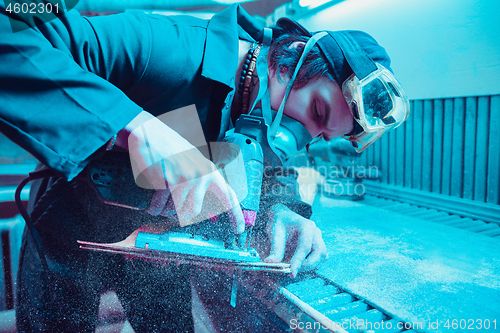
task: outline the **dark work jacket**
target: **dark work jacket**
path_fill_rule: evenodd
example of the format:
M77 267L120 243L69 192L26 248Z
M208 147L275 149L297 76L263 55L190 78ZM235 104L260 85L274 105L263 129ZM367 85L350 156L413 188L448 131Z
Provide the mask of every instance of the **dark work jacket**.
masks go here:
M111 137L143 110L158 115L195 103L207 143L220 140L230 125L230 105L234 92L239 39L251 41L260 39L262 30L240 6L234 5L206 20L185 16L160 16L134 12L100 17L82 18L74 9L60 18L35 28L13 33L9 26L9 21L3 11L0 16L0 130L8 137L31 153L44 164L55 170L69 181L76 177L94 156L100 152ZM281 202L308 218L311 214L310 206L300 201L296 176L293 171L285 176L268 177L263 187L276 189L286 187L289 191L266 191L262 198L262 210L271 204ZM32 193L32 198L40 197L40 193Z

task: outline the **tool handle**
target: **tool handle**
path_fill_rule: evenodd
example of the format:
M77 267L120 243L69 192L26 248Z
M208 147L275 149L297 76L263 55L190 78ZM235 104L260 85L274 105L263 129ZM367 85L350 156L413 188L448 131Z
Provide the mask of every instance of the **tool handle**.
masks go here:
M90 184L97 192L100 198L108 204L138 210L143 210L148 208L154 194L155 190L142 188L138 187L135 181L129 155L128 153L114 152L110 151L105 154L98 160L92 161L87 167L87 179Z

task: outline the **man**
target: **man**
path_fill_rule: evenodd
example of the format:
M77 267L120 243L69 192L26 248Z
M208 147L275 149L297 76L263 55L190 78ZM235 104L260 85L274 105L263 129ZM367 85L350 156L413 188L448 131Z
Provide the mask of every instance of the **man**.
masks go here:
M76 177L90 161L101 156L113 146L129 151L152 184L160 180L176 187L170 195L182 204L175 207L179 219L189 219L199 214L205 193L213 192L227 209L236 233L243 231L244 219L234 192L226 187L221 175L201 155L192 160L179 153L193 148L192 144L154 117L194 103L207 143L221 140L240 114L255 108L278 110L275 120L284 114L305 128L311 137L331 138L346 134L355 145L361 143L364 147L374 141L364 141L368 132L362 130L364 118L355 120L340 86L353 73L340 48L329 42L314 44L308 31L289 20L281 20L275 30L270 48L266 46L266 33L238 6L231 6L208 21L187 17L167 17L130 13L106 17L82 18L74 10L49 23L15 33L11 32L5 10L1 6L0 25L0 101L0 130L61 176L35 182L32 187L29 207L49 266L54 295L42 278L43 273L33 240L24 233L18 282L17 326L19 331L73 332L94 332L100 292L111 289L117 292L135 332L192 331L188 267L170 267L166 270L156 270L146 263L131 263L117 256L84 252L75 241L117 242L145 223L162 223L168 203L168 195L159 187L146 215L102 203L88 185ZM267 229L272 248L266 262L281 262L287 246L297 239L291 260L292 274L316 267L327 255L320 231L310 219L311 207L299 200L295 172L290 170L264 179L264 188L283 188L279 196L268 190L262 197L259 222ZM371 59L389 68L389 58L383 49L368 35L352 32ZM262 63L251 74L245 64L252 56ZM153 129L146 136L135 130L146 123ZM149 162L167 158L169 162L159 169ZM267 57L256 55L256 42L260 42Z

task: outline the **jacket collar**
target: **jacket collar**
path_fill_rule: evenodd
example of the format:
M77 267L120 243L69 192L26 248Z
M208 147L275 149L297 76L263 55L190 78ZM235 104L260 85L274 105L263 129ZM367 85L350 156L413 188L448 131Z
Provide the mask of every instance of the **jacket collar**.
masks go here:
M234 88L234 77L237 66L238 57L239 39L243 39L253 41L262 39L263 31L262 27L239 5L235 4L214 15L208 24L204 58L202 68L202 75L207 78L217 81L226 85L232 89Z

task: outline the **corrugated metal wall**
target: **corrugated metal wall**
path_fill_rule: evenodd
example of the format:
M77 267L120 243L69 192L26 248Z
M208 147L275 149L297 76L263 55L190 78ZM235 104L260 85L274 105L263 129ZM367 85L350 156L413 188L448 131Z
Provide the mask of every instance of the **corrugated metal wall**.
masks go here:
M363 153L360 161L366 165L377 166L383 174L382 182L437 193L489 203L500 204L500 94L491 96L467 97L411 101L412 113L405 124L386 135Z

